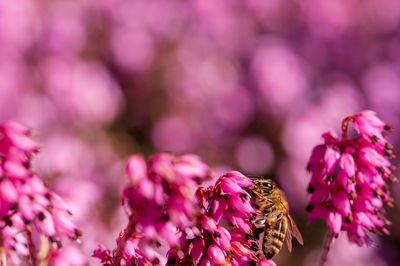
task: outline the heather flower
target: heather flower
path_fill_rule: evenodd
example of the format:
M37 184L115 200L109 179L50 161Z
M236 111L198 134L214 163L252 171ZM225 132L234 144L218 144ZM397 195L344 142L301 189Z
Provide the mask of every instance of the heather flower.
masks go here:
M366 110L356 115L349 116L343 120L342 129L342 135L340 139L332 130L323 134L324 143L315 147L311 155L308 167L311 173L311 179L308 190L311 194L310 202L307 208L310 220L321 218L325 220L333 236L337 237L341 231L346 231L349 241L356 243L361 246L368 245L371 241L368 233L390 234L385 227L390 224L385 215L384 204L393 205L393 199L390 195L389 187L386 181L396 181L393 171L393 167L388 159L393 158L392 146L384 136L392 129L378 118L373 111ZM349 137L348 126L353 123L356 135L352 138Z
M178 231L191 227L199 214L197 203L194 196L197 185L211 176L207 165L200 161L196 155L184 155L177 157L167 153L161 153L153 156L146 162L141 155L132 155L128 160L126 171L130 182L124 189L122 195L122 203L129 217L129 223L117 239L117 248L112 252L100 246L95 250L93 256L99 258L104 265L118 265L122 263L128 265L139 263L146 265L166 264L166 258L160 249L161 244L168 247L177 246L181 240ZM211 228L213 224L209 221L204 220Z
M252 233L255 228L252 220L255 215L255 210L252 205L251 197L245 190L253 186L252 181L238 171L231 171L218 179L215 185L207 188L199 187L196 193L198 202L201 207L201 217L197 223L192 227L190 231L181 231L182 243L180 247L173 247L168 253L168 265L185 265L189 264L200 265L223 265L227 263L231 265L246 265L250 262L256 263L260 260L260 265L264 265L259 258L258 242Z
M197 156L191 155L174 156L166 153L161 153L153 156L146 162L141 155L133 155L129 157L126 169L130 182L123 191L122 202L129 216L129 222L117 239L117 246L112 252L100 244L92 255L100 260L103 265L222 265L226 264L237 265L246 265L250 262L274 266L273 262L259 259L258 241L253 234L254 226L252 222L255 216L255 211L252 205L251 196L245 190L253 186L252 181L242 174L236 171L229 172L218 179L214 186L204 187L198 185L210 177L209 169Z
M67 245L55 251L51 256L50 261L50 265L59 266L81 266L86 265L87 262L85 257L84 257L82 253L73 246L69 245Z
M49 190L31 168L31 161L33 157L38 151L38 146L30 137L32 131L22 125L15 122L6 122L0 125L0 215L1 243L8 259L15 262L17 256L25 256L29 254L32 264L36 264L35 244L32 238L33 231L36 230L47 238L52 243L51 250L61 246L61 241L63 236L76 240L81 234L74 225L71 219L72 214L70 213L62 199L55 193Z

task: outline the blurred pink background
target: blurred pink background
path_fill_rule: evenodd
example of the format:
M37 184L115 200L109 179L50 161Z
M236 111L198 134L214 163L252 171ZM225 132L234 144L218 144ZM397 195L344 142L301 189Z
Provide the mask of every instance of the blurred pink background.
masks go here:
M309 180L305 167L313 146L321 142L320 133L332 128L338 131L343 117L364 109L372 109L396 130L390 137L398 155L400 142L400 2L393 0L308 0L304 1L214 0L179 1L137 0L62 0L46 1L17 0L0 2L0 121L16 120L38 130L36 137L42 150L35 160L35 169L51 187L63 196L74 214L75 220L84 233L80 247L88 258L99 242L113 249L116 236L126 221L119 204L119 194L126 181L123 171L126 158L130 153L141 153L147 156L155 152L195 153L215 169L215 174L234 168L246 174L272 177L280 183L287 193L294 217L306 242L303 247L296 246L290 256L285 249L276 259L277 265L314 265L320 251L326 230L322 222L306 224L305 208L308 198L306 187ZM331 265L396 265L400 258L400 221L399 204L388 212L393 225L390 229L392 236L376 239L376 245L368 249L360 249L339 238L331 253ZM400 199L400 185L394 184L394 197Z

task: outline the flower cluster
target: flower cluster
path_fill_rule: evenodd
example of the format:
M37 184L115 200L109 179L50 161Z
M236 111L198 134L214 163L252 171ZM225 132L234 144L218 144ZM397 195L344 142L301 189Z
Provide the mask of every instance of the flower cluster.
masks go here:
M325 219L327 224L334 236L338 236L341 231L347 231L349 240L361 246L371 243L366 231L389 234L385 226L391 224L385 217L384 202L390 206L394 203L391 197L387 180L396 181L393 171L393 167L388 159L393 157L392 146L386 139L386 133L392 129L378 118L373 111L365 110L358 114L344 118L342 126L342 138L339 138L332 130L323 134L324 144L319 145L314 148L308 165L312 175L308 190L312 195L307 210L312 221L318 218ZM355 136L349 139L348 124L353 123Z
M169 252L169 264L173 265L177 264L182 265L222 265L228 261L232 265L239 265L246 264L250 261L259 261L255 254L258 250L258 245L253 236L254 226L250 220L255 216L255 211L251 203L251 196L243 189L253 187L252 181L242 174L236 171L232 171L220 177L215 186L211 186L206 189L201 187L197 190L196 195L201 208L201 216L198 224L189 231L181 232L181 245L182 249L178 250L171 249ZM229 229L225 228L228 223Z
M31 169L31 160L34 154L38 152L38 147L35 142L30 139L31 130L15 122L6 122L0 125L0 232L1 244L4 248L7 258L12 261L18 263L18 255L23 256L30 254L32 264L35 264L35 249L32 235L38 232L47 237L50 242L55 243L57 247L61 247L61 237L66 236L75 240L82 234L76 228L71 219L71 214L62 199L55 193L51 191L45 186L43 182Z
M194 155L183 155L178 157L165 153L155 154L146 164L142 156L132 155L128 160L126 169L130 182L124 189L122 199L124 205L129 216L129 223L117 239L117 248L112 253L100 245L92 255L102 260L103 265L118 265L122 263L128 265L134 265L138 263L146 265L167 263L166 258L162 251L162 247L173 247L179 244L179 237L177 230L183 230L192 226L198 215L199 211L194 196L197 185L210 177L208 166L202 162Z
M122 200L129 216L129 223L117 239L117 247L112 252L100 244L92 255L99 259L103 265L237 265L246 265L250 263L262 265L275 265L272 261L260 260L258 242L253 233L255 228L252 222L255 216L255 212L250 194L246 190L253 186L252 181L239 172L233 171L221 176L214 185L206 188L198 187L200 183L210 177L208 167L193 155L184 155L177 157L170 154L162 153L155 155L149 159L148 164L140 155L133 155L129 158L126 169L131 183L124 188Z

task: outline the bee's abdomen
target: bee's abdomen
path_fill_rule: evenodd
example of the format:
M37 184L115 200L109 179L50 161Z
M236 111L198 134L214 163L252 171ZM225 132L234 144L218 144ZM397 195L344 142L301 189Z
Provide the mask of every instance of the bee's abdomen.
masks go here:
M271 259L273 257L277 254L278 254L283 245L283 242L285 238L285 233L287 229L288 224L287 223L287 219L284 215L281 218L273 222L272 224L266 225L264 237L263 242L263 250L264 254L267 259Z

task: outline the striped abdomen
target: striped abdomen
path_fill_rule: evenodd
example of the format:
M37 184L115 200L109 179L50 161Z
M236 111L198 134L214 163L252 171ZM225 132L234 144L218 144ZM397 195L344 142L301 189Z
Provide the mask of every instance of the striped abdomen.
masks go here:
M280 249L282 248L285 237L286 231L288 227L288 218L284 215L280 215L280 217L271 222L266 224L264 236L263 241L263 251L266 259L270 259L279 253Z

